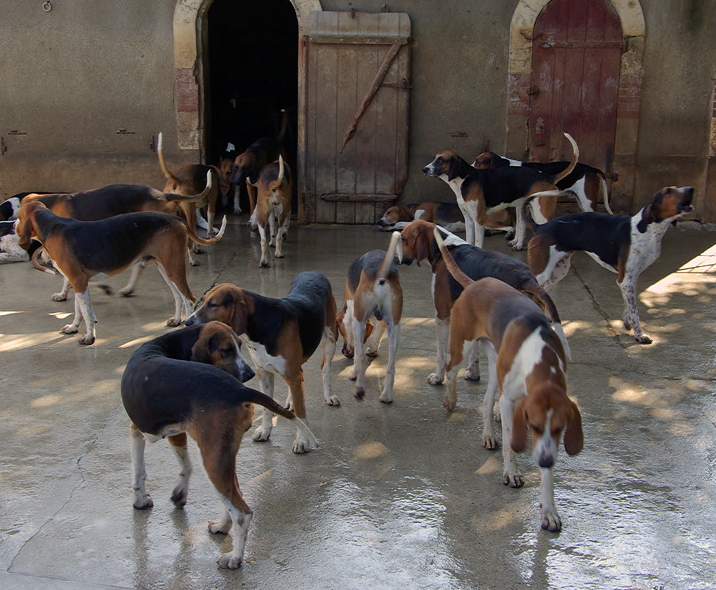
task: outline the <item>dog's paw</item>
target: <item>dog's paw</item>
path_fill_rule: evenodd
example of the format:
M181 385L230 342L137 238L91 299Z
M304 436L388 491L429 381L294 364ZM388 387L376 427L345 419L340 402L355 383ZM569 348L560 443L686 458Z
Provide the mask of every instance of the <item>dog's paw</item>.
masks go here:
M269 264L268 261L261 260L260 263L260 268L269 268Z
M485 449L490 450L496 450L499 445L497 440L494 434L484 434L482 438L482 444Z
M187 487L178 487L173 490L171 497L172 501L177 508L182 508L186 505L188 493Z
M294 453L299 454L304 454L309 452L313 448L309 440L305 437L299 434L294 441L292 449Z
M440 376L436 373L432 373L427 377L427 382L432 385L442 385L443 383L444 378Z
M132 506L136 509L141 510L152 508L154 504L149 494L145 493L143 494L135 493L135 499Z
M448 394L447 393L444 397L444 406L446 410L450 412L454 411L454 410L456 406L456 399L455 397Z
M225 569L237 569L241 566L242 562L242 557L234 555L233 552L221 554L221 557L216 561L220 568Z
M541 519L542 517L541 528L547 530L551 532L559 532L562 527L561 519L554 508L548 509L543 508L542 506L541 511Z
M81 337L78 339L80 345L92 345L95 341L95 336L93 335L85 335Z
M392 404L393 402L393 398L392 391L388 392L387 391L383 391L379 398L379 401L386 404Z
M213 534L228 534L231 528L232 524L230 518L228 521L223 519L216 519L208 522L208 527L209 531Z
M365 396L365 392L364 388L360 387L356 387L355 390L354 397L359 401L363 401L363 400Z
M78 327L71 324L70 324L63 326L60 331L60 333L69 334L74 334L78 332Z
M280 259L285 257L285 254L282 252L278 252L278 250L275 254L275 257Z
M635 336L635 339L638 343L643 344L650 344L652 343L652 339L647 335L642 333L641 335L637 336Z
M518 473L513 474L503 474L503 484L507 485L514 488L518 488L524 486L524 481L522 475Z
M480 376L478 367L470 367L464 372L463 379L470 381L476 381L474 382L480 381Z
M125 287L119 290L118 289L119 296L120 295L124 297L129 297L133 296L134 292L134 289L130 287Z
M349 380L354 381L357 379L357 373L354 369L349 375Z
M379 349L378 346L373 345L371 346L366 347L365 352L366 356L373 358L377 357L379 353Z
M177 327L181 325L183 320L172 317L173 318L169 318L166 322L167 327Z
M327 403L327 405L335 407L340 406L340 400L334 395L332 395L326 403Z
M66 301L67 299L67 295L62 293L53 293L50 298L52 301L59 302Z
M264 442L269 440L271 432L271 428L267 429L262 426L264 425L259 425L255 430L253 434L253 440L256 442Z

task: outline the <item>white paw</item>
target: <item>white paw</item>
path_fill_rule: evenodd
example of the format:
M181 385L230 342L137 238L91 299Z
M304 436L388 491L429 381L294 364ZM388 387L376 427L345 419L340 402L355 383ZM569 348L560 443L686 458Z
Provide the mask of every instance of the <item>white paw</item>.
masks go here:
M330 406L340 406L340 402L336 395L332 395L326 403Z
M265 429L263 425L259 425L255 430L253 436L253 440L257 442L263 442L269 440L271 432L271 428L266 428Z
M231 520L225 521L222 519L217 519L209 521L208 526L210 532L214 534L228 534L230 530L231 526Z
M495 450L499 447L498 442L494 434L484 434L482 438L483 440L482 444L485 449L491 450Z
M561 520L559 516L554 508L547 508L541 507L541 516L542 520L541 524L541 528L553 532L557 532L561 530L562 525Z
M439 375L436 373L432 373L428 376L427 380L429 384L434 385L439 385L443 384L444 377Z
M522 475L518 473L512 474L503 474L503 484L516 488L524 486L524 481Z
M216 561L221 569L236 569L241 566L242 561L242 557L234 555L233 552L222 554L222 556Z
M67 299L67 295L62 293L55 293L51 295L50 299L57 302L66 301Z
M309 452L313 448L309 441L306 437L299 435L294 441L292 449L294 453L299 454L304 454Z
M71 324L67 325L66 325L61 328L60 332L66 334L73 334L78 332L78 327Z
M135 499L133 503L133 508L141 510L153 507L153 501L148 493L135 492Z

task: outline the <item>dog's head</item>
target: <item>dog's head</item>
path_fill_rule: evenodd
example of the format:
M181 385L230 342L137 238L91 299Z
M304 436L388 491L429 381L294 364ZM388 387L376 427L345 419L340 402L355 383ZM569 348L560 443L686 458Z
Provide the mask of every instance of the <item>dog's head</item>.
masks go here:
M237 335L246 333L248 318L254 311L253 300L245 294L244 290L230 283L223 283L214 287L199 301L197 309L185 320L185 325L193 325L199 323L206 323L213 320L219 321L231 327Z
M218 169L219 173L220 189L223 194L227 194L229 190L233 172L234 163L234 159L228 156L225 156L220 159Z
M211 321L203 325L196 341L191 350L191 356L189 360L203 363L210 364L230 374L243 383L251 379L256 374L246 362L241 353L241 341L233 330L227 325L218 321Z
M34 219L37 212L43 210L47 210L46 206L39 200L29 199L24 199L21 207L18 213L18 218L15 224L15 231L19 238L19 246L27 251L31 247L31 237L37 237L41 240L41 236L37 236Z
M395 205L388 208L378 222L378 225L386 227L392 226L401 221L411 221L413 217L408 207Z
M409 265L414 261L418 262L432 258L431 252L435 250L433 232L436 224L422 220L415 220L403 229L401 233L401 239L398 245L397 254L399 263Z
M528 429L531 433L533 457L540 467L549 468L555 464L560 437L564 431L564 448L569 455L575 455L583 449L583 433L580 413L576 405L568 398L563 390L553 383L546 383L536 388L519 402L514 412L511 446L515 452L521 452L526 446Z
M452 150L444 150L436 154L435 159L429 164L422 169L423 173L428 176L438 178L444 177L449 181L464 174L464 169L469 165Z
M671 222L693 211L692 201L694 192L694 188L689 186L683 187L678 187L672 186L663 188L655 194L650 203L643 208L641 220L638 222L637 229L643 233L647 230L649 224L654 223Z
M230 181L236 184L244 183L248 178L252 183L257 181L255 176L259 163L255 153L251 151L245 151L234 159Z
M502 158L493 152L489 151L486 151L477 156L472 165L475 169L494 169L502 165L500 161Z

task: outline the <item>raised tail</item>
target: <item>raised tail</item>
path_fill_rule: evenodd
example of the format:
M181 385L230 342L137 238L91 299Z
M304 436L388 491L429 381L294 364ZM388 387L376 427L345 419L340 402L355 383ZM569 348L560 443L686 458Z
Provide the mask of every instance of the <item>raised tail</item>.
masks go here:
M567 360L571 362L571 351L565 334L562 325L561 320L554 302L544 288L535 281L534 284L529 284L522 287L522 291L524 292L544 309L552 324L554 330L562 344Z
M615 214L611 208L609 200L609 188L606 180L606 176L600 171L599 177L600 193L603 202L606 210L609 214Z
M160 167L166 179L173 177L173 174L169 170L166 164L163 153L163 135L161 131L158 135L157 146L157 153Z
M439 231L436 226L433 233L437 244L440 250L443 259L449 271L455 280L464 288L475 282L461 270L455 261L445 244Z
M167 201L174 201L195 202L203 199L208 196L213 186L213 181L214 173L218 175L210 166L207 172L207 176L205 188L199 193L195 195L182 195L174 193L164 193L164 199Z
M187 229L189 238L193 241L198 244L205 245L210 245L214 244L220 240L223 236L227 225L227 218L226 214L223 218L221 227L218 233L214 237L210 238L202 238L197 235L194 228L190 227L186 224Z
M570 134L564 132L564 136L568 139L572 146L573 152L573 156L569 166L562 171L553 178L552 183L557 184L561 180L567 176L572 173L578 162L579 156L579 149L575 141Z
M281 127L280 131L277 137L278 142L283 145L284 140L288 129L289 120L288 117L288 113L286 109L281 109L282 116Z
M385 281L395 260L398 243L401 237L401 233L396 231L392 233L388 249L382 264L377 275L376 280L379 284L383 284Z

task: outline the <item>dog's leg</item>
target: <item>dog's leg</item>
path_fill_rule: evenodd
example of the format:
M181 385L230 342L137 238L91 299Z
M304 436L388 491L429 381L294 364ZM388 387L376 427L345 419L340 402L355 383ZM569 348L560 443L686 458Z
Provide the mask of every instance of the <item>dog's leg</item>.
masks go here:
M261 252L260 267L269 267L268 258L268 246L269 246L266 234L266 229L265 225L258 224L258 228L260 236Z
M394 322L391 318L388 324L388 330L389 344L388 359L386 368L385 385L379 400L384 403L392 403L393 399L393 390L395 375L395 370L397 351L400 335L400 326Z
M473 341L470 347L468 358L468 362L466 366L466 370L463 376L464 380L476 381L480 381L479 364L479 341Z
M388 325L388 323L384 320L380 320L377 324L376 328L366 341L365 346L365 354L370 357L376 357L378 354L381 342Z
M353 373L351 377L356 379L355 394L356 399L361 400L365 397L365 382L366 362L364 346L365 324L365 317L358 317L358 312L354 309L354 315L352 321L352 327L354 346L354 366Z
M448 411L452 412L456 405L457 396L456 391L456 378L459 365L463 358L463 354L464 342L457 339L453 339L451 334L451 354L444 367L444 372L446 376L444 400L444 406Z
M132 295L134 291L140 275L144 267L144 263L139 261L134 263L131 269L130 277L129 281L126 286L119 290L119 294L123 296L128 297Z
M86 331L85 335L79 339L79 343L83 345L92 345L95 341L95 330L96 318L90 300L90 292L88 286L86 286L84 291L80 293L75 292L75 299L79 301L79 306L85 323Z
M188 491L188 485L192 469L191 464L187 450L187 437L185 432L177 435L168 437L169 442L176 455L181 467L180 473L172 493L171 499L177 508L181 508L186 504Z
M482 441L483 447L490 450L494 450L498 448L498 442L495 435L494 428L494 405L496 393L498 388L497 365L497 353L492 343L488 339L483 339L483 348L488 360L488 381L486 390L483 400L483 428ZM508 443L503 440L503 445Z
M167 320L166 325L170 327L176 327L182 324L182 311L187 318L191 312L191 301L183 294L175 283L170 277L167 271L161 263L157 264L160 273L169 287L174 297L175 303L175 315Z
M635 340L642 344L650 344L653 340L642 331L639 318L638 311L636 291L636 279L630 275L627 274L619 285L625 305L623 316L623 324L625 329L633 328Z
M75 295L74 302L74 314L73 319L71 323L66 325L61 328L60 332L66 334L74 334L78 332L82 319L82 315L79 303L79 298Z
M474 245L475 239L475 228L471 214L467 207L465 202L462 198L458 198L457 202L460 209L463 214L464 218L466 237L465 239L468 244Z
M447 346L449 333L450 321L449 317L442 319L436 317L435 326L436 324L437 347L437 366L436 371L428 376L428 382L432 385L439 385L443 383L445 376L445 365L447 361Z
M523 199L519 199L512 204L515 208L515 237L509 242L512 249L517 250L522 250L524 246L526 230L526 225L522 210L522 205Z
M292 401L292 409L296 416L306 422L306 414L304 392L304 377L302 369L300 368L291 375L284 377L289 387ZM295 454L303 454L309 452L314 447L314 441L308 434L308 430L297 426L297 430L292 449Z
M248 529L252 518L252 512L241 495L236 474L236 457L244 430L234 432L232 437L223 429L208 429L212 432L197 432L197 443L200 449L204 466L208 477L221 497L225 510L221 518L208 522L209 532L227 534L230 527L233 537L233 550L223 554L217 561L219 567L226 569L236 569L241 565L243 557ZM228 423L235 416L227 417Z
M521 487L524 483L523 477L518 471L516 455L511 446L514 410L514 404L509 397L509 393L503 392L500 398L500 408L502 428L503 483L512 487Z
M67 278L63 276L63 285L60 292L51 295L51 300L57 302L66 301L69 292L70 286L70 282Z
M557 532L561 530L562 524L554 503L554 480L553 467L541 468L540 500L541 514L542 520L541 527L552 532ZM545 432L545 437L549 434Z
M138 429L134 423L130 423L130 430L131 461L132 469L132 486L134 497L133 506L137 509L143 509L153 507L153 501L146 490L146 473L144 455L146 441L142 432Z
M550 246L550 251L548 264L546 268L536 277L538 284L548 291L557 284L560 280L566 276L571 266L571 253L558 251L554 246Z
M237 184L233 184L234 189L233 204L233 211L235 215L241 215L242 211L240 205L240 186Z
M322 381L324 398L327 405L332 406L339 406L340 402L338 398L332 394L330 366L336 349L336 336L332 327L325 327L322 338L323 356L321 364Z
M277 229L275 255L278 258L283 258L285 255L283 249L283 243L287 235L290 218L287 216L283 223L279 224Z
M268 221L270 232L269 231L270 238L269 243L269 247L276 247L277 225L277 220L275 212L273 209L273 207L268 216Z
M266 408L263 408L261 422L254 431L253 436L253 440L257 442L261 442L269 440L271 434L272 428L273 413ZM261 368L260 373L261 391L265 394L272 398L274 397L274 387L275 375L268 370Z

